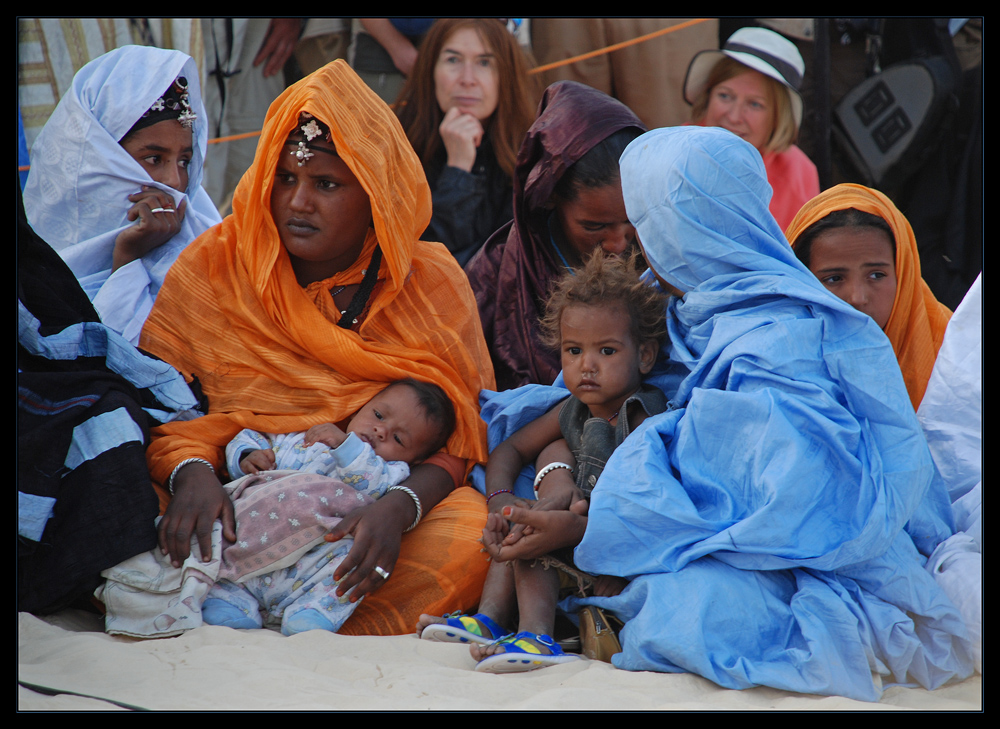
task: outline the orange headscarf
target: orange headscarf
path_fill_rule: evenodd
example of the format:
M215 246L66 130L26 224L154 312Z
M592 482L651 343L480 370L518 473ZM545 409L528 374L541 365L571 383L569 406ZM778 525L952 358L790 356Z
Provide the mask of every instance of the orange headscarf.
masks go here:
M287 89L270 107L253 162L236 189L232 215L193 242L170 270L142 333L141 346L199 380L209 400L210 415L157 427L148 455L152 476L162 484L182 458L201 457L220 468L226 443L242 428L281 433L300 431L320 422L342 423L392 380L409 377L440 384L456 407L457 427L446 448L448 454L475 462L486 458L485 427L478 414L478 391L495 385L475 303L467 278L443 245L418 241L431 216L431 195L421 167L395 116L343 61L334 62ZM371 201L373 224L359 260L347 270L304 288L298 284L269 209L278 156L289 153L286 141L303 111L328 124L337 153L359 179ZM329 290L335 286L359 283L377 242L385 254L369 309L354 332L334 325L341 318Z
M922 399L952 312L937 300L921 277L919 254L912 229L906 218L886 196L875 190L857 184L842 184L825 191L804 205L788 227L786 237L793 246L799 237L808 227L836 211L853 208L883 218L892 229L896 243L895 269L897 286L893 307L885 331L894 349L914 410L918 407Z

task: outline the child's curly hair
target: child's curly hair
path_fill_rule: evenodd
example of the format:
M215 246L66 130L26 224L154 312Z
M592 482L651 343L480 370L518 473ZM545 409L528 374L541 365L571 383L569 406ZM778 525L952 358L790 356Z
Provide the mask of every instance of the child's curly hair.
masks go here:
M630 331L636 346L653 339L660 349L667 341L665 314L667 296L652 286L640 282L637 266L639 253L635 252L621 257L608 257L599 250L582 267L560 279L550 294L544 315L540 322L543 343L555 349L559 349L561 338L561 317L564 310L571 305L605 306L619 305L624 307L630 319Z

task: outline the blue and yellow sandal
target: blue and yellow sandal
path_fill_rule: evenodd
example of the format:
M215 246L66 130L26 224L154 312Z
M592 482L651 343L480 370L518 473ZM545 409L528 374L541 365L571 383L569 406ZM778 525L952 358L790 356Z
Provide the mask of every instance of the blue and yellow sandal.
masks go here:
M421 633L421 639L440 642L489 644L504 635L505 631L486 615L478 614L471 616L462 615L461 611L444 615L446 623L428 625Z
M479 672L498 673L524 672L546 667L581 660L579 655L565 653L550 636L524 632L503 637L493 643L504 648L504 652L494 654L483 659L477 663L475 670Z

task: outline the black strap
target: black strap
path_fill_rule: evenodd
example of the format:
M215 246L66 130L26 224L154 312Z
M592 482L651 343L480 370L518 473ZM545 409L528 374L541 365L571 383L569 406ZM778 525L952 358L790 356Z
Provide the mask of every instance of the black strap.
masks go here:
M337 324L342 328L349 329L354 324L355 320L364 310L375 286L383 255L380 247L377 243L361 284Z
M240 73L242 69L229 70L232 61L233 45L233 22L231 17L224 20L226 40L226 61L224 69L220 57L214 22L215 18L209 21L212 36L215 59L215 69L209 72L209 76L215 76L220 95L220 109L215 134L216 138L221 136L221 122L225 115L226 99L226 92L225 79Z

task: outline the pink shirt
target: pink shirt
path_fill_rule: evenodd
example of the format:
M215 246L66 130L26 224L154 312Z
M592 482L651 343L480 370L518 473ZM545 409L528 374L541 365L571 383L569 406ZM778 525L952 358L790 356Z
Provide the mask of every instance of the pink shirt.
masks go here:
M763 157L769 183L774 191L769 208L783 232L787 228L801 207L820 192L817 168L799 147L793 145L780 154L771 153Z

